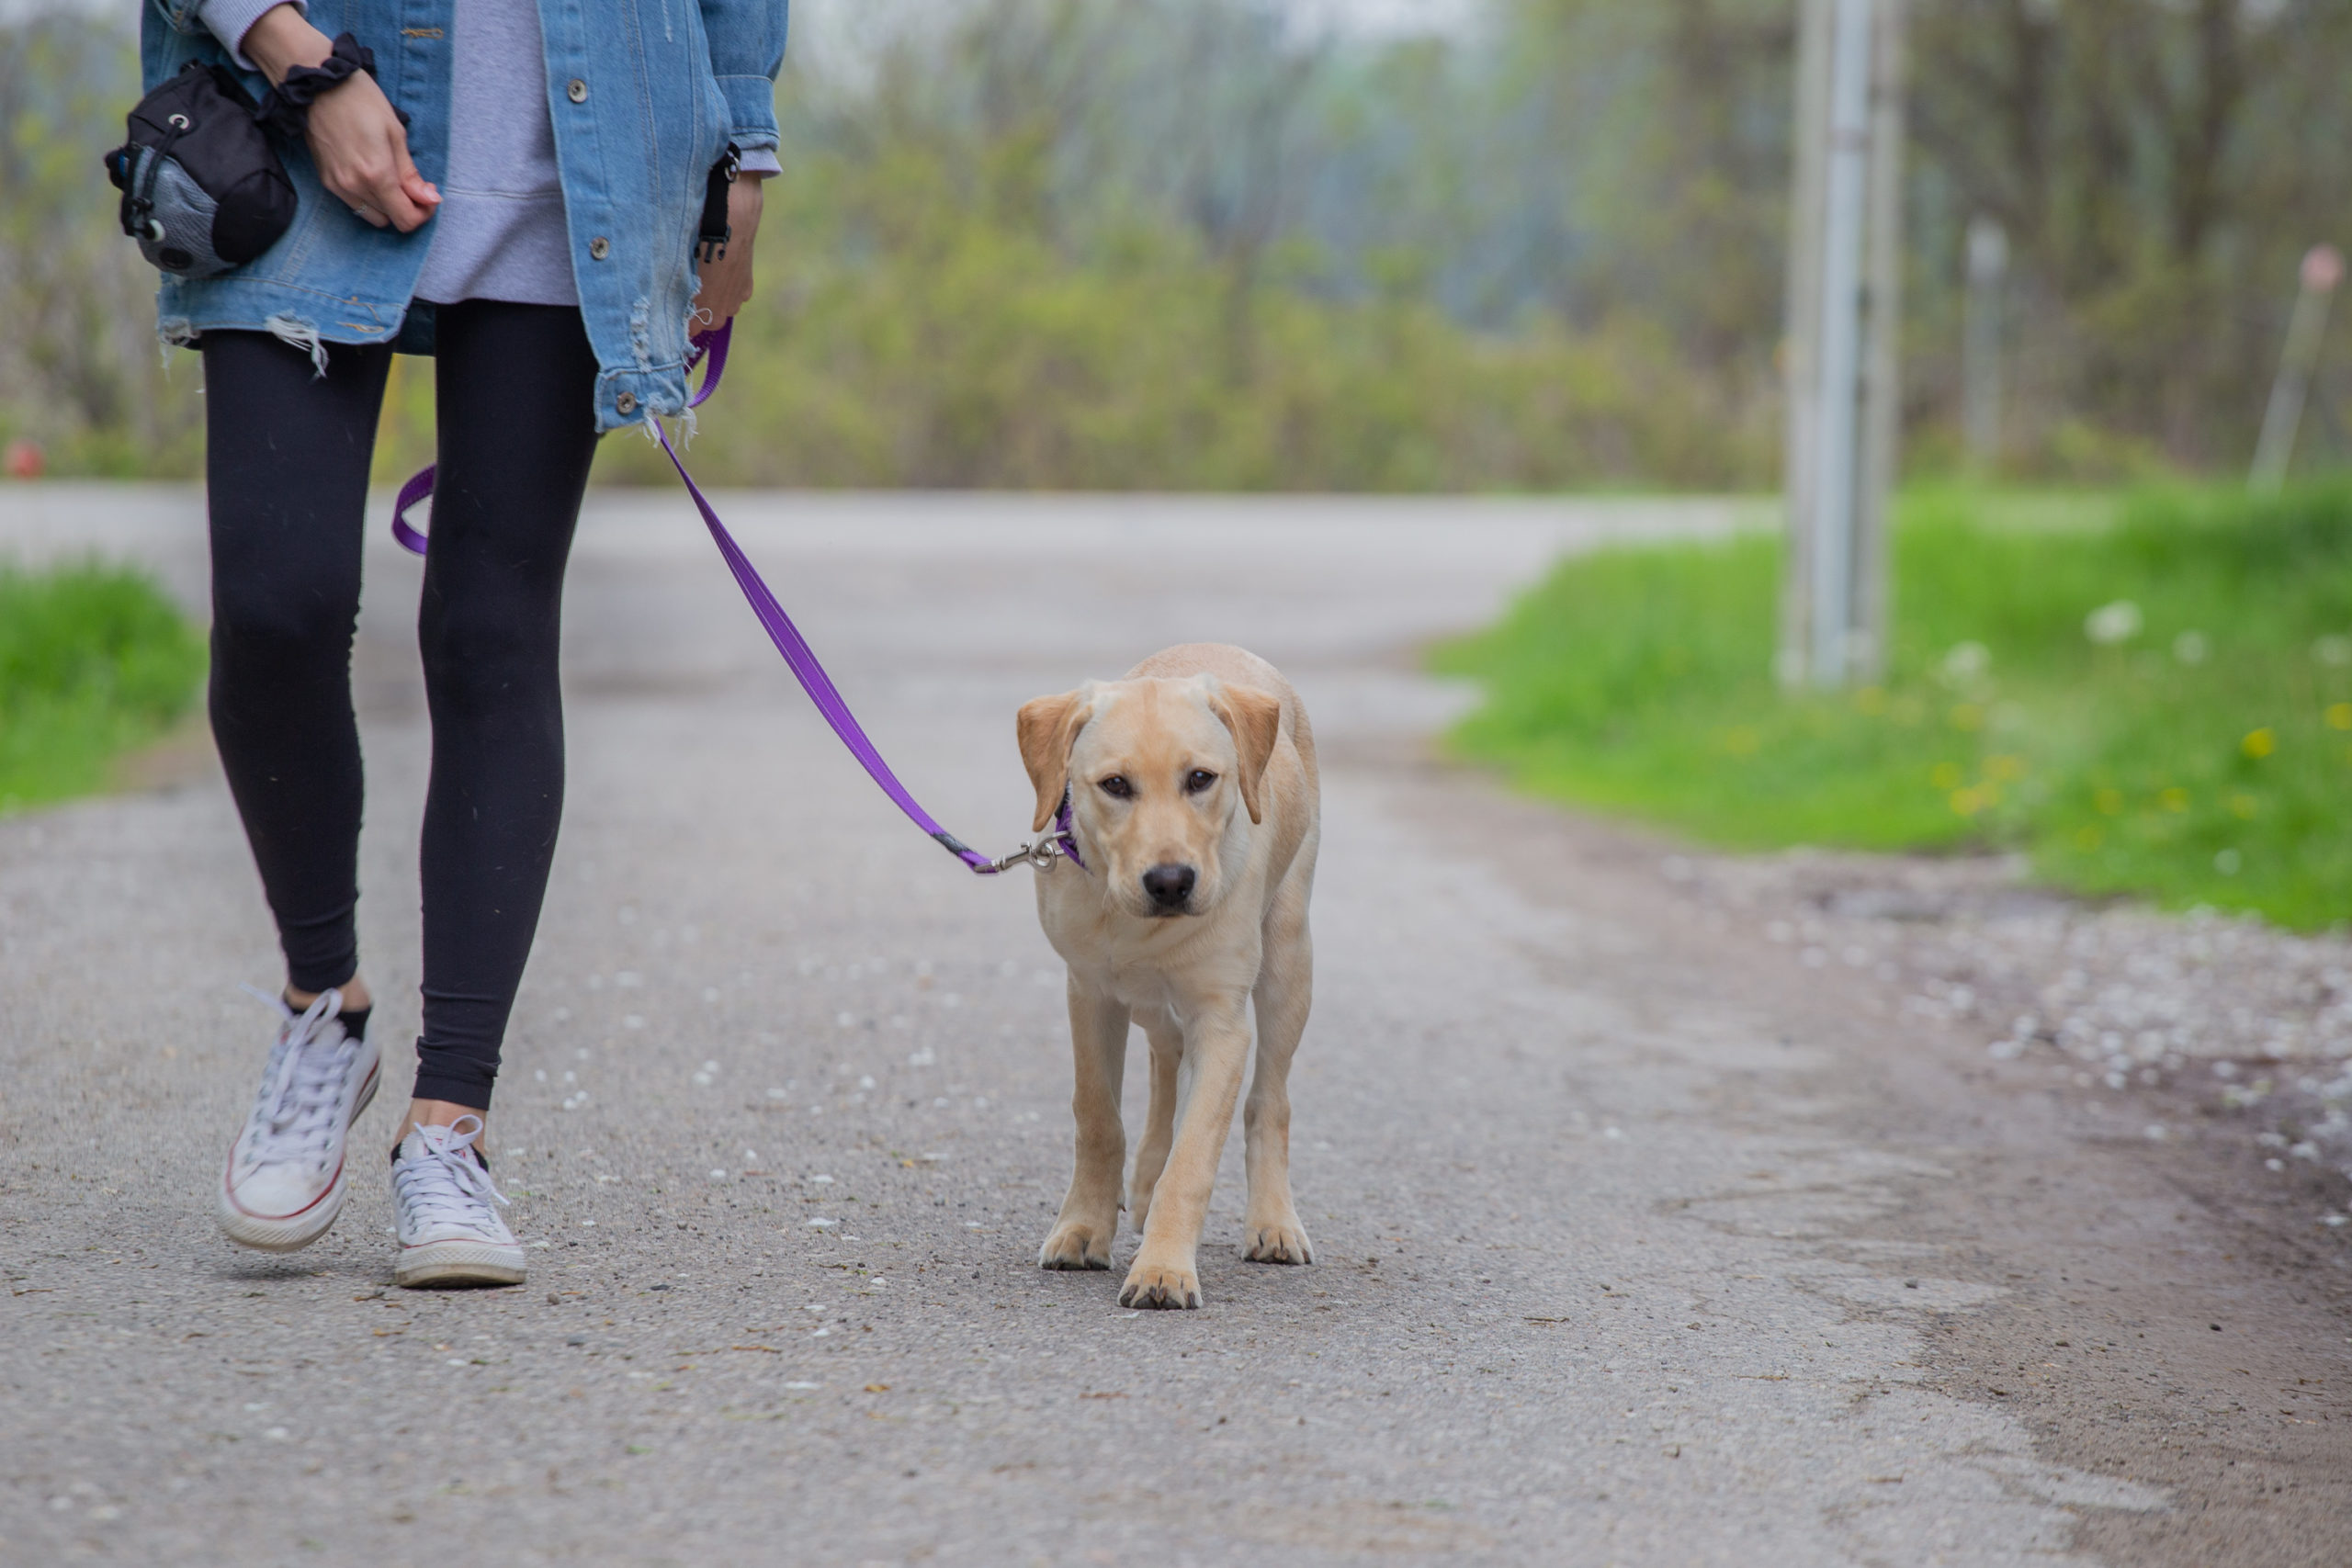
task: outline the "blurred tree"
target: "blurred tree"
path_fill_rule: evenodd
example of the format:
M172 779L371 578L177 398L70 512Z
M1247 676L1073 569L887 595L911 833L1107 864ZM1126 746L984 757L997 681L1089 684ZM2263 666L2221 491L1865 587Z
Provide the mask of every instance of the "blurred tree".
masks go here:
M127 474L187 470L195 461L200 413L188 376L175 385L168 378L153 334L153 275L112 221L114 203L97 158L123 137L123 114L137 97L137 68L123 34L75 12L59 12L0 29L0 319L8 321L0 346L0 438L35 443L53 470Z
M2102 445L2088 426L2151 444L2181 467L2237 467L2250 450L2302 252L2316 240L2346 241L2352 223L2352 8L2340 0L1921 0L1916 28L1915 131L1925 170L1922 197L1943 207L1942 233L1983 212L2006 226L2015 249L2022 426L2072 433L2077 446ZM1931 291L1958 286L1958 246L1921 262Z
M1557 188L1577 242L1551 280L1549 297L1570 314L1631 310L1661 321L1693 358L1711 370L1769 378L1770 354L1779 334L1793 87L1794 12L1786 0L1672 0L1634 7L1606 0L1526 0L1509 10L1508 51L1518 86L1538 107L1536 121L1563 174Z

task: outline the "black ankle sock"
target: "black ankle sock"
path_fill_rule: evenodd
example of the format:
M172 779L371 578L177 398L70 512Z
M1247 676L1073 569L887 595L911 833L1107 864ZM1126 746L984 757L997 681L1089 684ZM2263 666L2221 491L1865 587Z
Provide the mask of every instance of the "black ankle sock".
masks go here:
M368 1021L372 1014L372 1004L365 1008L341 1010L336 1016L349 1038L364 1041ZM293 1003L288 996L281 991L281 1002L298 1015L307 1010Z

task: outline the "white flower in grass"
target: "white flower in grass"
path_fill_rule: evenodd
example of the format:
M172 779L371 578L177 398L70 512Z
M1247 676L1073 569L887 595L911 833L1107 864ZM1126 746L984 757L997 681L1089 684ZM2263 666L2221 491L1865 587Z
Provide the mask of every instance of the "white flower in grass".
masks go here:
M1955 644L1945 655L1941 663L1941 671L1947 682L1955 686L1973 684L1984 678L1989 671L1992 660L1989 649L1981 642L1970 640Z
M2189 630L2177 635L2172 645L2173 655L2177 662L2185 666L2199 665L2208 659L2211 649L2209 639L2200 631Z
M2104 646L2118 645L2134 638L2143 628L2143 619L2140 607L2130 600L2118 600L2094 609L2086 618L2085 632L2090 641Z

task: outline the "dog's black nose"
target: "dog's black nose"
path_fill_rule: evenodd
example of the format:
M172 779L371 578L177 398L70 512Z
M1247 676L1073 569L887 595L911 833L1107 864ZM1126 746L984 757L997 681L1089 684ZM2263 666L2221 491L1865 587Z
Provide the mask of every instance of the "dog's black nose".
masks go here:
M1197 873L1189 865L1161 864L1146 871L1141 879L1145 890L1157 909L1170 912L1181 911L1186 905L1195 886Z

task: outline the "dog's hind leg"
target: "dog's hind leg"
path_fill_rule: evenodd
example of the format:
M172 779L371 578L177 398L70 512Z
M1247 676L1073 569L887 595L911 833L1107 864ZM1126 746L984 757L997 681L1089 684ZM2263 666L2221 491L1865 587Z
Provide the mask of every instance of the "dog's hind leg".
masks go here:
M1256 1066L1244 1110L1248 1190L1244 1226L1245 1257L1251 1261L1288 1264L1311 1263L1311 1244L1295 1210L1289 1178L1290 1109L1286 1077L1308 1015L1312 990L1312 953L1306 911L1310 873L1287 877L1266 920L1263 964L1254 995L1256 1020Z
M1068 995L1076 1077L1072 1105L1076 1124L1074 1174L1056 1224L1040 1248L1039 1266L1053 1269L1107 1269L1117 1223L1125 1145L1120 1102L1129 1024L1128 1009L1114 998L1084 993L1073 982Z
M1179 1096L1179 1073L1183 1053L1183 1034L1174 1018L1164 1010L1141 1021L1149 1042L1150 1056L1149 1097L1146 1122L1127 1194L1127 1207L1134 1225L1139 1233L1148 1222L1153 1192L1163 1171L1172 1145Z

